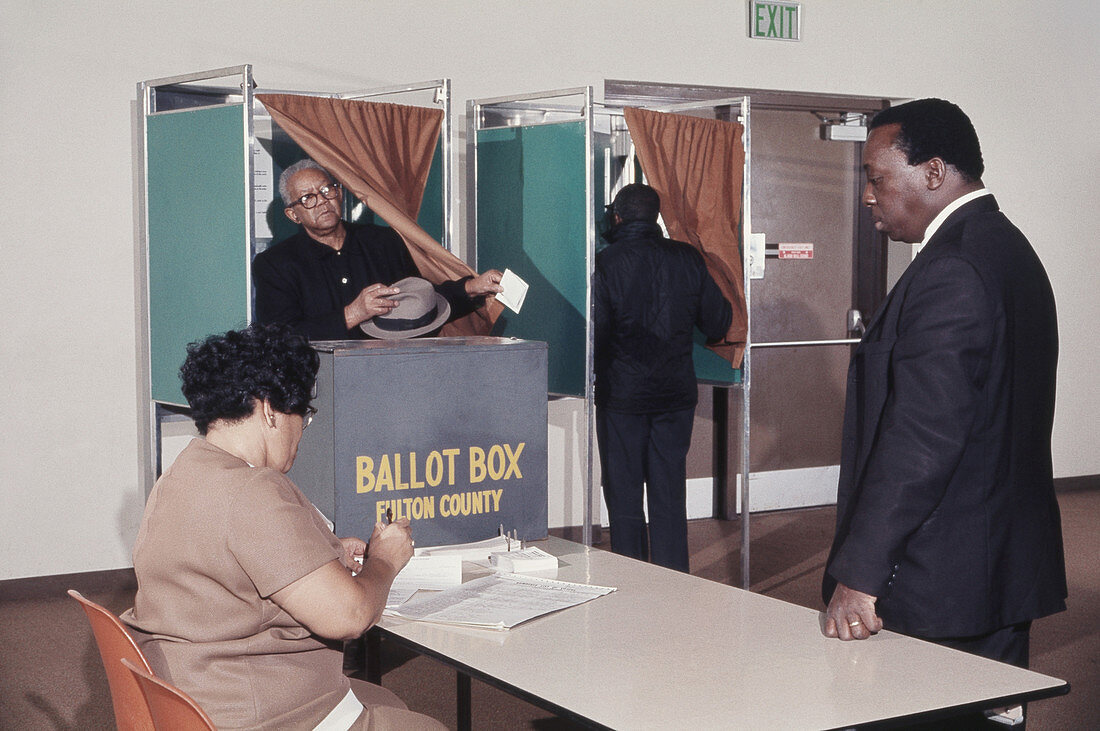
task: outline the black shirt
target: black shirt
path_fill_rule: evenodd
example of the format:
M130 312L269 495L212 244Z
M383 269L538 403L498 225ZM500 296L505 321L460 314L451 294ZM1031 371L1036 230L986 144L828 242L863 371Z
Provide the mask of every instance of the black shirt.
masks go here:
M251 265L255 291L255 320L261 323L281 322L288 325L312 340L364 339L369 338L358 326L346 329L344 310L365 287L378 283L388 285L410 276L421 276L404 242L396 232L386 227L345 223L346 231L344 245L339 251L317 241L303 231L258 254ZM441 283L435 288L451 303L451 320L473 311L478 303L465 294L465 279Z

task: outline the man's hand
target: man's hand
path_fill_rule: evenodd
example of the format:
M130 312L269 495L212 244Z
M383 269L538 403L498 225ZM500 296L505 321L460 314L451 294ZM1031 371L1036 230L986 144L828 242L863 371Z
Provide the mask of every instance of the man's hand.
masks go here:
M499 283L503 275L499 270L491 269L466 281L464 286L468 296L475 297L495 294L504 291Z
M877 597L867 594L838 583L826 611L825 635L843 640L866 639L882 629L882 621L875 612L875 604Z
M346 325L350 329L380 314L386 314L396 307L398 303L388 298L401 292L398 288L377 283L364 288L352 302L344 308Z

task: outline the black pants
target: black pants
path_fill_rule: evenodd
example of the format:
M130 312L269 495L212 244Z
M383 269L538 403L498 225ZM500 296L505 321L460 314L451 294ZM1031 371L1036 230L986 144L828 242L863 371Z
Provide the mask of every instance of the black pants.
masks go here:
M597 438L601 460L603 489L609 516L612 552L688 572L688 557L686 511L686 458L690 444L694 411L692 407L680 411L645 414L629 414L598 408L596 418ZM648 533L643 508L643 484L647 498L649 520Z
M1025 622L999 629L993 632L975 637L937 639L931 640L935 643L1027 669L1029 662L1029 633L1031 622Z

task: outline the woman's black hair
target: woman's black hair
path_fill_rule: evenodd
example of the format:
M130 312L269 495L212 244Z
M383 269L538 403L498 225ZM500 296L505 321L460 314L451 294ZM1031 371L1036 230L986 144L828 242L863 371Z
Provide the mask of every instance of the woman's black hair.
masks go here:
M319 357L305 338L282 325L262 325L254 323L247 328L210 336L187 346L187 357L180 371L183 393L191 407L193 420L200 434L206 435L210 423L220 420L238 421L251 415L258 402L267 399L279 413L306 415L309 406L319 365Z

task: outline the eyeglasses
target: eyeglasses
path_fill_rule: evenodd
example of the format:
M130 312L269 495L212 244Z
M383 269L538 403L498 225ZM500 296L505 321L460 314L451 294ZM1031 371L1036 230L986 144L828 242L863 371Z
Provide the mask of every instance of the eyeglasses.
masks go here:
M303 416L302 428L303 432L312 423L314 416L317 412L317 409L311 406L306 406L306 412Z
M291 205L300 205L306 209L311 209L316 207L320 201L320 196L329 201L334 199L340 194L340 184L333 182L320 187L317 193L308 193L303 195L294 201Z

